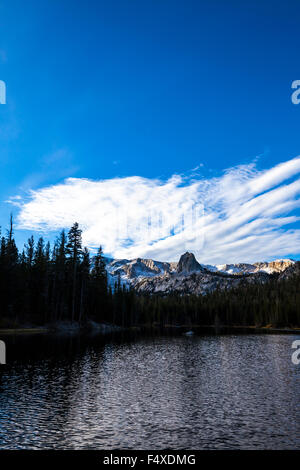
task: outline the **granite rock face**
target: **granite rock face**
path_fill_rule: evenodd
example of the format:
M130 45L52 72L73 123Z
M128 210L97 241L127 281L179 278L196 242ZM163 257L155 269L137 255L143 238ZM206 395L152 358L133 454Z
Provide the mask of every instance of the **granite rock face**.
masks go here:
M205 272L193 272L183 276L182 273L167 274L149 279L150 278L139 278L132 284L136 291L153 294L168 294L172 293L187 294L193 294L202 295L211 292L217 288L221 290L236 287L242 283L251 283L258 282L263 283L267 282L270 277L267 273L258 273L242 276Z
M195 257L193 253L187 252L181 256L177 266L176 272L179 273L188 273L200 271L203 271L203 267L197 262Z

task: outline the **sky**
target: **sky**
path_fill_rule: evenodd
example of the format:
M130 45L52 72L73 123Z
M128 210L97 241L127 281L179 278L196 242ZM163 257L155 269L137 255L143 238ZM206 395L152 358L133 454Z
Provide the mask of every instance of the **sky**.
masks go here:
M20 248L31 233L53 241L59 231L77 221L83 228L83 242L93 250L101 243L106 255L120 258L150 257L175 262L184 251L193 251L201 263L252 262L287 257L300 259L300 159L300 106L292 102L292 82L300 79L299 1L167 0L72 0L0 0L0 79L6 83L6 104L0 104L0 224L5 235L10 212L14 215L16 239Z

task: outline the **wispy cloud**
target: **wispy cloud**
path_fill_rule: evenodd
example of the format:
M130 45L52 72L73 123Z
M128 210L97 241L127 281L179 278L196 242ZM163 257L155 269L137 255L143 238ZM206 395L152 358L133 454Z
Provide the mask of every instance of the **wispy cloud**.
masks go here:
M300 230L289 226L299 220L300 194L300 156L263 171L257 170L255 162L226 170L221 176L208 179L193 176L174 175L167 181L143 178L137 176L96 181L78 178L68 178L63 183L30 191L28 200L10 199L11 204L19 205L18 228L45 232L70 226L76 220L82 225L84 243L92 248L102 243L105 252L119 258L150 257L162 260L176 260L186 250L193 251L202 263L216 263L245 261L249 262L300 253Z
M39 186L46 183L51 178L63 178L69 175L78 171L78 167L73 164L73 157L71 152L66 148L59 148L41 157L37 164L37 170L29 175L24 179L20 185L21 189L26 191Z

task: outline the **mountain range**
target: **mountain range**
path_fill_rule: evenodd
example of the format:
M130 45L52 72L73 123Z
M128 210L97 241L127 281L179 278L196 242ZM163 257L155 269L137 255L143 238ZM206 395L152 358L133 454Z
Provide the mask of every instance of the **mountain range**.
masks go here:
M138 292L165 294L176 292L182 294L204 294L212 291L218 288L223 289L235 287L243 282L251 283L255 282L266 283L276 272L280 276L285 272L295 269L296 264L294 260L288 259L280 259L269 262L244 263L215 265L207 265L199 263L196 259L193 253L187 252L180 257L179 262L163 262L150 259L137 258L132 260L124 259L119 259L115 260L107 259L106 264L109 282L113 287L119 278L121 283L132 287Z

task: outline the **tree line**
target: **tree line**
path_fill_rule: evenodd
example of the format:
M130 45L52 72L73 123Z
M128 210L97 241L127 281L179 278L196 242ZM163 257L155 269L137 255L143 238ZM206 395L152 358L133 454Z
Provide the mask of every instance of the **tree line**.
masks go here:
M109 323L126 327L138 325L199 325L253 325L300 326L300 276L296 275L280 283L274 275L266 284L241 284L236 289L218 290L202 296L169 294L165 296L139 294L123 285L119 276L113 286L108 282L105 259L100 246L96 254L92 256L87 248L82 246L82 231L76 222L67 233L63 229L52 247L41 237L35 240L33 236L29 238L22 251L18 250L14 236L12 217L6 234L1 236L0 255L0 327L14 327L30 325L43 325L65 321L78 322L83 325L91 320L101 323Z
M108 288L106 271L101 246L92 260L88 249L82 247L82 232L76 222L67 233L63 230L52 247L41 236L36 242L32 235L20 253L17 247L13 233L13 222L11 217L10 227L6 235L1 237L0 256L0 325L43 324L60 321L74 321L82 323L88 318L93 319L99 318L103 321L108 321L109 303L111 295Z
M186 295L170 294L166 296L137 297L136 300L140 321L147 323L154 322L158 325L183 325L190 326L194 325L205 326L253 326L260 327L268 325L274 327L300 327L300 275L296 274L286 280L278 280L278 275L273 276L269 281L263 284L257 283L252 284L244 283L235 288L219 289L204 295Z

